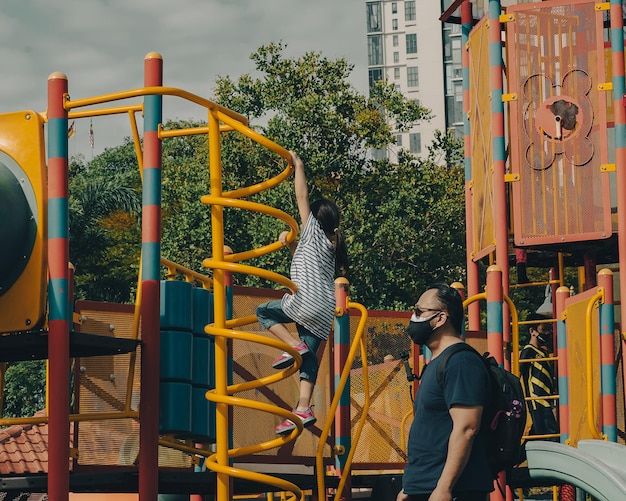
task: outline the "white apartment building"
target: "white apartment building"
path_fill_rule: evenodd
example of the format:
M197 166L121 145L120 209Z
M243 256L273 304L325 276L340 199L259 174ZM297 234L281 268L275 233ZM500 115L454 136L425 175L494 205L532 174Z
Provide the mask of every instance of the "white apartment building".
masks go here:
M376 158L388 157L392 162L396 161L398 148L403 148L421 158L428 154L427 146L432 142L435 130L454 130L459 137L463 135L462 35L458 8L452 23L442 23L439 19L442 13L452 4L452 0L367 0L366 4L369 86L379 79L385 79L396 86L408 99L415 100L432 111L433 119L416 123L407 131L396 130L397 144L384 151L373 152ZM483 15L485 0L476 0L472 5L474 19Z
M377 0L366 2L368 49L368 63L369 83L370 87L378 80L385 79L396 86L408 99L415 100L432 111L434 119L417 123L407 131L396 131L398 145L390 147L387 151L378 151L373 154L378 158L388 156L392 162L396 161L398 148L405 148L419 157L427 154L426 145L432 142L435 129L446 130L445 111L445 84L443 64L442 25L438 18L441 14L440 0Z

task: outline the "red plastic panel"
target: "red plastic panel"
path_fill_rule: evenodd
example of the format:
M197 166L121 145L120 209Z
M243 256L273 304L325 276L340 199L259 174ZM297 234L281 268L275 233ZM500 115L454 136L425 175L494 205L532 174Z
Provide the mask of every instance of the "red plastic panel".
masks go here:
M572 0L566 3L551 1L513 6L506 10L514 19L506 23L507 71L508 93L514 97L509 103L510 121L510 169L520 180L512 183L513 223L515 245L520 246L601 239L611 237L611 213L608 175L600 170L601 165L607 162L606 97L596 86L605 82L602 13L595 10L593 2Z

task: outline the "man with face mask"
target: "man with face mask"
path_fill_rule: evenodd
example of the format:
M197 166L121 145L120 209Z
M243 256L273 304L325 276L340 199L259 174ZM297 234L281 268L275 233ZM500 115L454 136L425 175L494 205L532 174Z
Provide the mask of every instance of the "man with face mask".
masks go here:
M402 489L397 496L397 501L485 501L493 487L484 441L480 429L482 411L487 402L488 374L483 362L474 354L465 350L454 353L447 361L440 381L437 374L441 354L454 344L463 342L460 338L464 316L462 301L458 291L446 284L439 283L429 286L416 303L407 332L415 344L428 347L432 353L431 361L423 371L414 404L414 417L408 440L408 462L403 475Z
M547 317L534 313L527 318L528 323L529 341L520 354L520 360L531 360L520 364L520 371L525 394L531 399L526 401L532 420L531 435L538 435L559 434L559 428L555 416L554 400L544 398L554 394L554 378L552 362L541 360L548 357L553 348L552 324ZM559 441L555 436L552 440Z

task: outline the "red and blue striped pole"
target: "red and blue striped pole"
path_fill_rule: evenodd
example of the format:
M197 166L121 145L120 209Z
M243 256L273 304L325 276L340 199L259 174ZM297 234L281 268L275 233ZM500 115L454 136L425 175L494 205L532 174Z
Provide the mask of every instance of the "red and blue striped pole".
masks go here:
M563 317L565 310L565 300L571 296L568 287L562 286L557 289L555 296L556 310L556 323L555 321L557 346L558 366L559 418L560 440L561 443L566 443L569 438L570 428L569 395L569 364L567 352L567 346L566 323Z
M604 302L599 306L600 336L601 389L602 403L601 408L603 432L609 441L617 442L616 389L616 370L614 360L615 355L614 342L614 312L613 289L613 272L608 269L602 269L598 274L598 285L604 289Z
M158 494L158 451L159 429L160 323L160 252L161 218L162 143L159 138L158 129L162 119L162 95L149 95L144 97L144 148L142 216L142 323L140 427L139 484L139 501L156 501ZM161 86L163 78L163 61L160 54L151 51L144 59L144 87Z
M487 350L496 360L501 368L504 366L503 341L503 304L502 271L498 265L492 265L487 268L486 284L487 306ZM504 497L501 492L501 490L496 488L490 495L490 501L502 501ZM499 485L506 485L506 476L504 472L500 472L498 481ZM509 488L507 490L508 497L512 498Z
M614 121L616 181L618 235L626 236L626 92L625 77L623 15L622 0L610 0L610 36L612 56L612 74ZM619 238L618 243L618 252L620 265L626 263L626 238ZM626 280L620 280L620 298L626 298ZM620 328L623 340L626 332L624 328L625 323L623 321Z
M461 5L462 39L462 65L463 87L464 135L464 157L466 217L466 257L467 279L467 292L470 297L479 293L479 279L478 264L473 260L472 256L474 249L473 237L472 200L469 195L470 185L472 181L471 160L471 125L469 120L470 102L470 84L469 51L465 49L469 40L469 35L472 28L472 19L471 4L469 0L465 0ZM476 301L468 306L467 315L469 329L475 331L480 330L480 304Z
M72 312L70 311L69 256L68 154L68 113L63 104L68 94L68 79L63 73L52 73L48 79L48 260L49 276L48 293L49 311L48 324L49 328L48 343L49 377L48 442L48 498L52 501L63 501L69 499L69 374L70 369L69 352L69 336Z
M503 346L503 302L502 279L502 272L499 266L495 265L490 265L487 270L486 284L487 304L487 348L489 352L496 360L501 367L504 367Z
M334 346L333 353L334 387L337 388L341 379L342 372L347 360L350 349L350 321L348 308L349 290L349 281L341 276L335 280L336 311L334 323ZM336 411L335 432L335 441L337 453L336 458L336 467L340 476L344 471L351 446L350 384L349 376L339 399ZM343 495L347 501L351 500L351 483L348 478ZM319 499L323 499L324 493L318 493Z
M489 79L491 90L492 153L493 157L494 216L496 247L496 263L501 269L504 291L508 293L508 248L507 217L505 178L504 106L502 101L503 91L501 30L500 24L501 2L497 0L489 0L488 9L489 24L488 29L489 51Z

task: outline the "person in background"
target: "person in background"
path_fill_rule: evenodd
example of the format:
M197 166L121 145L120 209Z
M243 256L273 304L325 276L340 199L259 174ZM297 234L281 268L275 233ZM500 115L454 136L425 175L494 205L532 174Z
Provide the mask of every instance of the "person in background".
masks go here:
M520 373L525 394L528 399L527 406L531 416L532 424L530 431L530 435L538 435L559 434L559 428L556 418L556 410L553 404L554 400L544 398L554 395L554 370L552 362L544 359L548 358L553 348L553 339L552 324L546 316L534 313L527 318L528 324L529 341L520 353L520 360L530 360L532 361L520 364ZM558 437L552 439L558 441Z
M261 304L256 312L260 325L286 344L293 346L302 357L300 372L299 399L293 411L307 428L317 422L311 408L311 400L319 368L317 353L320 344L327 339L333 324L335 308L335 273L346 274L348 263L346 247L339 227L340 213L335 203L326 199L317 200L310 204L303 162L296 153L291 152L293 165L295 170L294 187L302 228L298 243L291 242L289 246L293 256L289 276L298 288L294 294L287 293L280 299ZM294 364L294 358L287 352L283 352L272 364L275 369L285 369ZM293 421L286 419L275 428L276 434L287 434L297 427ZM295 323L299 338L295 338L287 328L286 323ZM286 246L288 232L284 230L278 238Z

